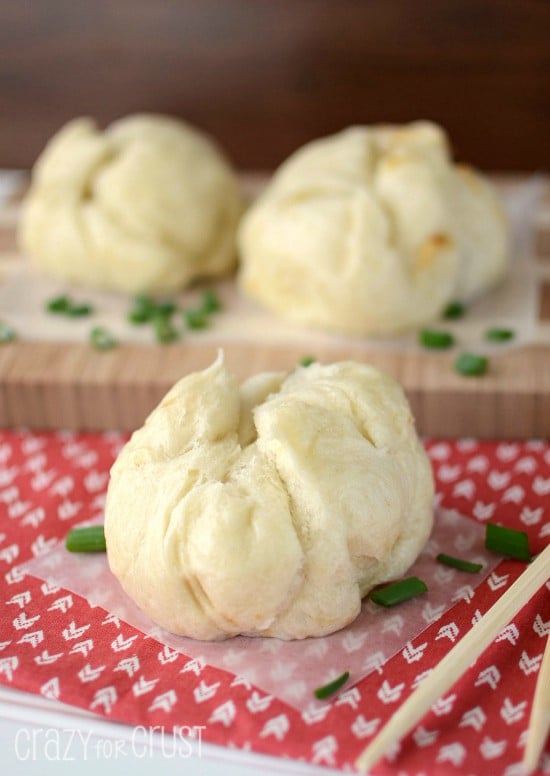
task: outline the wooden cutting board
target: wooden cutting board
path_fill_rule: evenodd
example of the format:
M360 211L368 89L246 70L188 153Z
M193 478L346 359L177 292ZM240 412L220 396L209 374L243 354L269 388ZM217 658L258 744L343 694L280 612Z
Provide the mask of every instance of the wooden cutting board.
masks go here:
M95 351L83 336L81 342L28 338L23 330L18 330L18 340L0 346L0 426L85 430L131 430L137 428L174 382L191 371L208 366L223 346L227 365L241 378L265 370L291 369L303 355L312 355L322 363L351 358L375 364L394 376L402 384L408 396L421 434L432 437L537 438L550 436L550 188L547 184L536 218L536 255L539 298L538 326L532 343L491 356L488 374L478 378L466 378L455 373L453 365L457 352L428 352L417 348L395 349L359 339L307 337L307 332L283 341L259 335L240 338L226 333L222 322L207 336L190 336L170 345L124 342L110 351ZM0 209L0 261L25 261L17 255L15 233L23 186ZM521 177L513 180L495 177L496 184L503 187L521 184Z

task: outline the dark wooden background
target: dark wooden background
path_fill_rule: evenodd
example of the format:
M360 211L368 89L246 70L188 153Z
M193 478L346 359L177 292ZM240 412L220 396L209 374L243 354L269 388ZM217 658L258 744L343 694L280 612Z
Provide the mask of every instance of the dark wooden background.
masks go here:
M69 118L86 113L103 124L128 113L143 110L166 112L181 116L214 135L236 164L244 168L270 168L306 141L352 124L430 118L443 124L450 132L457 157L489 170L550 170L550 0L189 0L0 0L0 166L29 167L49 136Z

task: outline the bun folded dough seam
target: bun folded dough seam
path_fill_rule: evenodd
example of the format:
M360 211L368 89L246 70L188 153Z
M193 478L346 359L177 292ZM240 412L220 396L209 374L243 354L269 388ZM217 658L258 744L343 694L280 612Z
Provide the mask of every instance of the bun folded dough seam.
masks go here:
M402 576L423 548L432 527L434 486L430 463L419 440L401 386L373 367L352 361L298 368L291 373L261 373L239 385L220 357L208 368L178 381L120 453L112 469L106 502L105 527L109 565L127 593L154 621L171 632L200 639L217 640L240 634L295 639L328 634L349 624L359 613L361 600L374 585Z
M197 278L222 274L234 268L236 257L235 234L243 206L237 178L220 151L207 136L178 119L154 114L139 114L116 121L104 131L99 131L92 120L83 118L70 121L49 141L34 167L31 186L23 204L18 234L20 247L43 272L82 286L116 291L128 294L177 291Z
M506 272L508 259L508 230L501 205L488 180L468 167L453 164L444 130L427 121L403 126L353 127L335 135L312 142L297 151L280 167L266 189L241 220L238 238L241 259L240 285L245 294L278 315L304 325L356 335L389 335L412 329L436 319L451 300L469 302L500 281Z

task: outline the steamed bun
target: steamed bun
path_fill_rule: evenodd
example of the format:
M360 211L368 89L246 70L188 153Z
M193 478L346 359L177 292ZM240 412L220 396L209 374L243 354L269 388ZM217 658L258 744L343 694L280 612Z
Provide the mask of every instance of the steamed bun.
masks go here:
M42 270L64 280L85 286L128 293L177 291L198 277L219 275L233 268L235 260L235 232L241 212L241 198L236 177L218 149L206 136L183 122L166 116L143 114L120 119L101 132L90 119L76 119L64 126L50 141L36 163L29 192L23 204L19 233L20 246Z
M306 145L287 160L241 222L238 239L241 258L240 285L244 293L278 315L304 325L359 335L387 335L415 328L436 318L451 300L470 301L498 282L506 272L508 251L507 227L501 206L489 182L473 170L452 163L444 130L426 121L400 127L388 126L356 127Z
M414 561L427 540L432 524L433 481L430 464L415 431L408 405L399 384L373 367L353 362L298 367L293 373L261 373L240 385L219 358L210 368L180 379L123 449L112 468L106 503L105 526L109 566L131 598L156 622L173 633L211 640L242 634L294 639L328 634L350 623L359 613L361 600L374 585L401 576Z

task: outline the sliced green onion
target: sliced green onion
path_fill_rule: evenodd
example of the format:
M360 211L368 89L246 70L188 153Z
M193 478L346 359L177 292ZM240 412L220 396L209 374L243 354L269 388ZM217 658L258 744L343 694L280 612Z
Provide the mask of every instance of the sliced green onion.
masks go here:
M205 314L210 314L219 311L221 308L221 303L216 293L212 290L208 289L203 292L202 296L202 300L201 304L200 311Z
M180 334L174 326L169 316L165 315L155 315L153 322L154 330L157 341L165 344L179 339Z
M446 349L452 347L454 344L454 338L452 334L448 332L435 330L423 329L419 335L419 340L422 345L427 348L438 349Z
M526 532L508 528L490 522L486 524L485 547L491 551L509 557L525 561L530 562L532 558L529 546L528 537Z
M410 599L427 591L428 589L425 583L417 577L409 577L373 591L369 594L369 598L375 603L382 606L390 607Z
M315 697L319 699L324 699L333 694L345 684L349 678L349 672L346 671L334 680L314 690Z
M457 301L452 301L454 302L449 303L445 309L443 315L444 319L457 319L463 317L466 311L465 306L461 303Z
M130 323L139 324L150 321L155 313L155 303L148 295L139 295L134 298L134 305L127 316Z
M158 303L155 308L155 314L167 316L171 315L175 312L177 308L176 303L170 300L165 300L165 301Z
M90 333L90 342L95 349L102 350L107 350L115 347L119 344L114 337L105 327L97 326L92 329Z
M0 322L0 344L5 344L14 341L16 338L16 334L15 329L6 323Z
M316 359L312 356L307 355L300 359L299 364L303 367L307 367L316 362Z
M66 314L71 317L82 317L90 315L94 311L91 305L87 303L75 304L70 303L66 310Z
M459 355L454 364L455 371L465 376L480 376L486 373L489 362L487 358L485 357L466 352Z
M71 529L66 537L65 544L67 549L72 552L106 552L106 544L103 524Z
M208 318L206 314L201 310L196 310L190 309L184 311L184 317L187 327L194 330L203 329L208 326Z
M515 337L515 333L512 329L495 328L491 328L485 332L485 337L488 341L497 342L503 342L511 340Z
M441 563L448 566L471 573L478 573L483 568L482 564L475 563L441 553L436 556L436 560Z
M47 302L46 307L49 312L58 313L66 313L68 310L71 304L69 297L65 295L53 298Z

